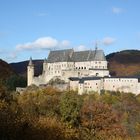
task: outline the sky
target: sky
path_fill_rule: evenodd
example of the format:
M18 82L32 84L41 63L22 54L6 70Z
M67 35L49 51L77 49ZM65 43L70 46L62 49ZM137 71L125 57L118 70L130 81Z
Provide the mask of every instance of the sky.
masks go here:
M34 59L42 59L47 58L48 54L50 50L67 49L73 48L75 51L90 50L94 50L97 43L98 49L103 49L106 55L110 53L119 51L127 49L135 49L140 50L140 0L0 0L0 58L8 62L8 63L28 60L31 56Z

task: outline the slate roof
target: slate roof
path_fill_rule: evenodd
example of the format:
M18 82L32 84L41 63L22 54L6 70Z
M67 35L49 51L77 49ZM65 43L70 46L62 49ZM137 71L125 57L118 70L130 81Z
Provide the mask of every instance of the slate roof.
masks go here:
M72 56L72 60L75 62L92 61L106 61L106 59L103 51L101 50L93 50L95 51L91 50L87 50L89 51L84 51L74 52Z
M48 63L61 62L70 62L71 60L71 56L73 52L73 49L68 49L66 50L62 50L50 51L47 61Z
M84 81L95 80L100 80L102 78L100 77L81 77L83 78L75 77L70 77L69 79L72 81L79 81L79 83L84 83Z
M103 50L96 50L92 51L94 50L80 51L74 52L74 50L72 49L68 49L66 50L62 50L50 51L50 53L48 57L48 61L49 63L60 62L78 62L93 61L106 61L106 60Z
M95 50L94 53L95 55L94 60L96 61L100 60L101 61L105 61L106 60L103 50Z
M79 81L79 83L84 83L84 81L91 80L99 80L103 78L103 79L108 78L110 79L115 78L129 78L127 79L133 78L134 79L138 79L138 82L140 82L140 76L115 76L109 77L105 76L107 77L80 77L82 78L76 77L70 77L69 80L74 81Z

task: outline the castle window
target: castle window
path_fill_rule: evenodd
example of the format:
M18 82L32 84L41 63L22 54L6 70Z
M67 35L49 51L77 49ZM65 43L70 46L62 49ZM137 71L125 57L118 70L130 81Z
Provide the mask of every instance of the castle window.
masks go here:
M83 69L83 67L80 68Z
M80 67L79 68L80 70Z
M86 69L86 67L83 68Z
M100 73L96 73L96 76L100 75L98 74Z

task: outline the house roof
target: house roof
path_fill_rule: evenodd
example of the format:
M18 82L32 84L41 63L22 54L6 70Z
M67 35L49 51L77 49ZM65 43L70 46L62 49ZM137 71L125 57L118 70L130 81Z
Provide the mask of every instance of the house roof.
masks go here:
M79 81L79 83L84 83L84 81L95 80L100 80L102 78L100 77L81 77L83 78L77 77L70 77L69 79L72 81Z
M80 51L74 52L74 50L72 49L68 49L66 50L62 50L50 51L48 58L48 62L50 63L59 62L77 62L92 61L106 61L106 59L103 51L101 50L96 50L92 51L94 50Z
M103 51L101 50L93 50L95 51L91 50L87 50L89 51L84 51L74 52L72 56L72 60L76 62L91 61L106 61L106 59Z
M71 58L70 58L73 52L73 49L68 49L66 50L62 50L50 51L47 62L49 63L60 62L67 62L71 61Z
M104 77L94 77L90 76L92 77L80 77L82 78L78 77L70 77L69 80L72 81L79 81L79 83L84 83L84 81L94 80L98 80L108 78L110 79L115 78L122 78L127 79L125 78L132 79L138 79L138 82L140 82L140 76L120 76L106 77L108 76Z

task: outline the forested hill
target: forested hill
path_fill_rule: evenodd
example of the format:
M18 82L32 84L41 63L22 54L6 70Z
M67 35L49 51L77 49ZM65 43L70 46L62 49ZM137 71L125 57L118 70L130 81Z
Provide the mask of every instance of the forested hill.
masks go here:
M140 75L140 51L138 50L125 50L123 51L112 53L106 56L108 62L110 74L114 76L125 76L136 75ZM27 66L29 62L30 61L22 61L24 62L12 63L10 64L16 73L22 75L26 76L27 70ZM35 66L35 75L38 75L42 73L42 68L43 60L34 60L33 62Z
M28 75L27 74L27 68L29 61L22 61L24 62L12 63L10 64L11 66L17 74L24 76ZM33 60L33 63L35 67L35 75L38 75L42 73L43 61L44 60Z
M15 74L15 73L12 67L6 62L1 59L0 60L0 80L5 79L11 76L11 75Z
M110 74L112 75L123 76L121 75L125 76L136 75L140 75L140 50L123 50L125 51L115 52L117 53L112 53L106 56L109 66Z

